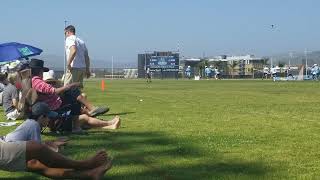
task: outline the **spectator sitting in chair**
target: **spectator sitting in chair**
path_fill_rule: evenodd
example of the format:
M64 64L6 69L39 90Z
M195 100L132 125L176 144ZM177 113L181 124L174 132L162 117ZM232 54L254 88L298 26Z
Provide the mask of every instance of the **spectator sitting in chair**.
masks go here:
M52 70L47 71L49 72L43 72L43 80L47 83L51 85L55 88L61 88L63 86L63 82L62 82L55 78L55 72ZM82 103L81 108L81 114L88 114L86 115L90 116L90 112ZM83 99L87 100L87 95L85 93L81 93L81 95L83 98Z
M49 71L49 69L43 67L43 60L32 59L30 64L32 76L32 85L33 89L37 91L38 95L38 101L47 103L50 110L59 112L63 106L71 104L71 116L73 116L73 132L81 132L81 126L88 126L91 128L116 129L120 128L120 117L116 116L110 121L105 121L101 120L91 117L86 114L81 114L81 101L90 110L86 104L89 104L85 98L81 96L80 92L78 88L76 88L80 83L73 83L59 88L55 88L43 80L43 71ZM57 94L62 94L63 99ZM91 112L88 113L92 114Z
M110 109L103 107L94 107L89 101L82 97L79 87L80 83L72 83L68 85L59 88L55 88L43 80L43 72L47 72L50 70L44 66L44 61L37 59L32 59L29 65L31 69L32 79L32 88L37 91L38 95L39 101L44 101L49 105L50 109L56 111L64 105L71 104L74 106L72 107L80 106L81 108L81 104L85 105L88 110L91 117L106 113ZM63 99L59 96L60 94L63 98Z
M0 83L4 84L5 86L4 90L2 94L3 107L6 114L7 120L14 120L21 119L23 116L23 112L19 112L17 108L19 100L19 92L16 87L15 85L16 81L16 73L12 74L10 74L9 73L8 78L6 74L0 74Z

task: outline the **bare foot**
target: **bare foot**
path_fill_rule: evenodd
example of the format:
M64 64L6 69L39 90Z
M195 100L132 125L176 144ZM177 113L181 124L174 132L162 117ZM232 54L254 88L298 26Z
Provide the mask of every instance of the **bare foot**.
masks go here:
M92 178L94 180L98 180L102 179L102 178L107 171L112 167L112 160L108 159L104 164L100 166L95 168L88 171L87 172L88 177Z
M88 169L90 169L98 167L104 164L108 161L108 156L106 152L104 151L101 151L97 152L97 154L91 158L87 160L88 162L87 161L88 165Z
M121 123L120 117L118 117L115 122L111 125L102 127L104 129L118 129L120 127Z
M111 124L115 124L116 122L120 120L120 116L118 115L116 115L110 122Z

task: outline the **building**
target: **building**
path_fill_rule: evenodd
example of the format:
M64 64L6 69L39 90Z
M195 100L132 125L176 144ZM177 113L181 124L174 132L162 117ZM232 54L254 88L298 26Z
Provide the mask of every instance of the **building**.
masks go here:
M238 76L243 77L254 76L255 72L257 74L261 73L264 67L267 63L268 59L264 58L259 58L252 55L237 56L219 55L221 56L217 56L206 58L201 59L197 58L186 58L182 59L180 65L182 65L184 70L188 65L189 65L193 68L196 75L200 75L204 68L200 67L202 61L207 61L207 64L218 68L222 75L226 77L232 76Z
M145 78L145 76L147 68L150 68L151 73L153 78L178 78L179 66L179 52L165 51L162 52L156 51L142 54L138 54L138 78Z
M254 76L255 71L259 71L263 69L267 63L268 59L255 57L254 55L235 56L231 56L223 55L222 56L218 56L214 58L209 58L209 62L222 61L227 62L228 68L228 74L232 76L237 76L235 75L244 76Z

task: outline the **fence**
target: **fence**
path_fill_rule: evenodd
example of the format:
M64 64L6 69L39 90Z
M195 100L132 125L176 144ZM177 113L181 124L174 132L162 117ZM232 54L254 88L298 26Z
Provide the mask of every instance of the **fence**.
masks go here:
M91 69L92 76L95 78L107 78L124 79L122 78L130 79L137 78L137 69L133 68L112 68L114 69L108 68L95 68ZM62 70L55 70L55 77L61 79L64 73L64 71Z
M114 68L113 70L110 68L95 68L91 70L93 77L93 78L124 79L133 79L137 78L138 72L138 70L134 68ZM263 72L264 71L260 70L259 71L255 71L254 74L239 75L239 73L235 72L233 76L232 76L230 72L226 72L222 71L220 75L222 75L220 77L224 79L233 79L231 78L238 79L255 79L262 78L263 76ZM152 78L166 78L164 79L171 78L186 78L183 70L178 71L180 72L175 72L175 76L170 77L162 76L156 73L152 73ZM299 69L294 69L289 72L296 76L297 76L303 67L300 66ZM63 74L63 71L59 70L55 70L55 74L57 78L62 78ZM286 77L286 72L279 72L278 75L282 77ZM309 70L307 74L310 74ZM192 76L194 76L194 73L192 73ZM305 75L305 70L304 73Z

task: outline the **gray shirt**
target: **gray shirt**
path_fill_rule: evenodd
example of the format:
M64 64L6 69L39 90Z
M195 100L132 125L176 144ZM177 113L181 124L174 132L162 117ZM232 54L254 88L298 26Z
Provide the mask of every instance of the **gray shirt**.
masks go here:
M3 92L5 87L6 86L2 83L0 83L0 92Z
M8 134L4 137L4 140L7 142L26 141L35 141L39 143L41 143L41 130L40 126L38 122L32 119L28 119L26 120L12 132Z
M9 83L7 86L5 86L2 96L3 96L3 106L6 114L7 114L15 110L15 108L12 103L12 100L15 99L18 101L19 95L18 97L18 92L17 88L13 85Z

